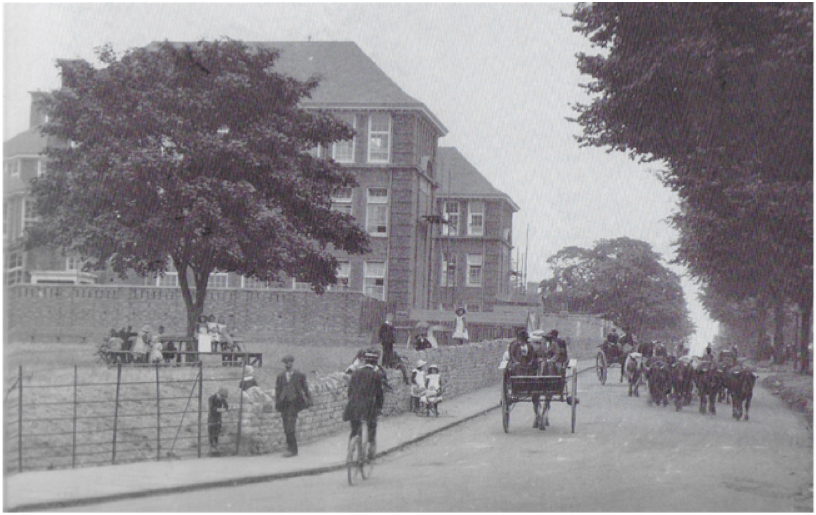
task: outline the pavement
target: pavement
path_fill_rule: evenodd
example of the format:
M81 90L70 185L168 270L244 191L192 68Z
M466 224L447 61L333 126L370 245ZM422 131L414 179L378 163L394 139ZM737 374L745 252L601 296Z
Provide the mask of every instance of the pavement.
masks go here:
M294 477L320 474L344 469L348 432L344 431L337 434L299 445L299 453L296 457L284 458L282 453L248 456L194 458L182 460L142 462L107 466L25 472L6 475L4 479L4 511L41 511L149 496L262 482ZM498 408L500 396L500 384L449 399L444 399L439 408L439 417L426 417L410 413L380 418L377 429L377 456L383 456Z

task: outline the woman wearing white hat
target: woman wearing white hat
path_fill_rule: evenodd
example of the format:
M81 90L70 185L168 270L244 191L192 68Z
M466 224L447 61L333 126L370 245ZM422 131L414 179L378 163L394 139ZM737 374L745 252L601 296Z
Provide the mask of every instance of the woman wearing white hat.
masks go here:
M466 310L463 306L456 309L456 322L455 329L452 335L452 339L459 345L463 345L469 343L469 337L466 322Z

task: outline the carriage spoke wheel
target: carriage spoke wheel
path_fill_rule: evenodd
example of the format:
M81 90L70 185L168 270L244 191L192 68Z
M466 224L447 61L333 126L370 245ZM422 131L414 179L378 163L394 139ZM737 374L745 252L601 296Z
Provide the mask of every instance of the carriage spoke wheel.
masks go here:
M510 405L508 391L509 385L507 384L507 380L506 376L503 380L502 397L501 407L502 409L502 424L504 432L507 433L509 432Z
M605 385L606 380L607 376L607 367L608 369L607 361L605 355L602 351L599 351L596 358L596 370L598 379L601 384Z

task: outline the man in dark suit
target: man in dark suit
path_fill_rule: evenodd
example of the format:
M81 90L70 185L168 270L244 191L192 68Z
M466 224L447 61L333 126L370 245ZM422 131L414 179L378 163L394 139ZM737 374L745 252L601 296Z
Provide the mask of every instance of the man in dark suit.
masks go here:
M285 369L276 379L276 410L281 412L288 450L283 456L288 457L297 456L298 450L295 432L298 412L312 406L312 399L308 387L305 375L293 368L294 356L288 355L281 360L285 365Z
M384 322L380 327L378 335L379 341L383 349L383 353L382 364L383 368L388 368L392 365L393 352L393 348L395 341L395 334L393 324L393 314L388 313Z
M363 420L367 423L369 444L369 458L373 459L376 454L376 437L377 417L382 408L384 400L383 385L383 375L377 369L377 363L379 356L376 350L372 349L365 352L363 356L365 362L364 366L355 370L350 380L348 390L348 402L343 414L343 421L350 421L351 429L350 439L360 432Z

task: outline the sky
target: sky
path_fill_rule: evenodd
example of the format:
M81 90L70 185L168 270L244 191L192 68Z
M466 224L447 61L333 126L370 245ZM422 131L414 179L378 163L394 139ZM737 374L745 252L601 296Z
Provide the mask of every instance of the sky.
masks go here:
M596 148L580 148L575 140L581 128L566 118L573 116L572 105L589 101L580 85L590 80L577 71L575 53L594 52L584 37L572 31L572 21L561 14L572 12L572 4L534 3L376 3L253 3L107 3L3 4L3 141L27 129L31 91L58 89L57 58L95 59L94 49L109 42L117 52L161 40L192 41L225 37L251 41L354 41L402 90L427 106L450 131L438 145L457 148L496 187L509 195L522 209L514 216L514 243L527 257L527 280L537 282L552 275L545 260L566 246L592 247L599 240L625 236L647 242L668 261L675 257L672 244L678 236L666 220L677 208L677 197L657 180L658 164L639 164L625 155ZM682 277L685 294L697 332L692 338L692 352L699 355L716 334L719 326L706 315L697 297L697 288L681 266L668 265Z

